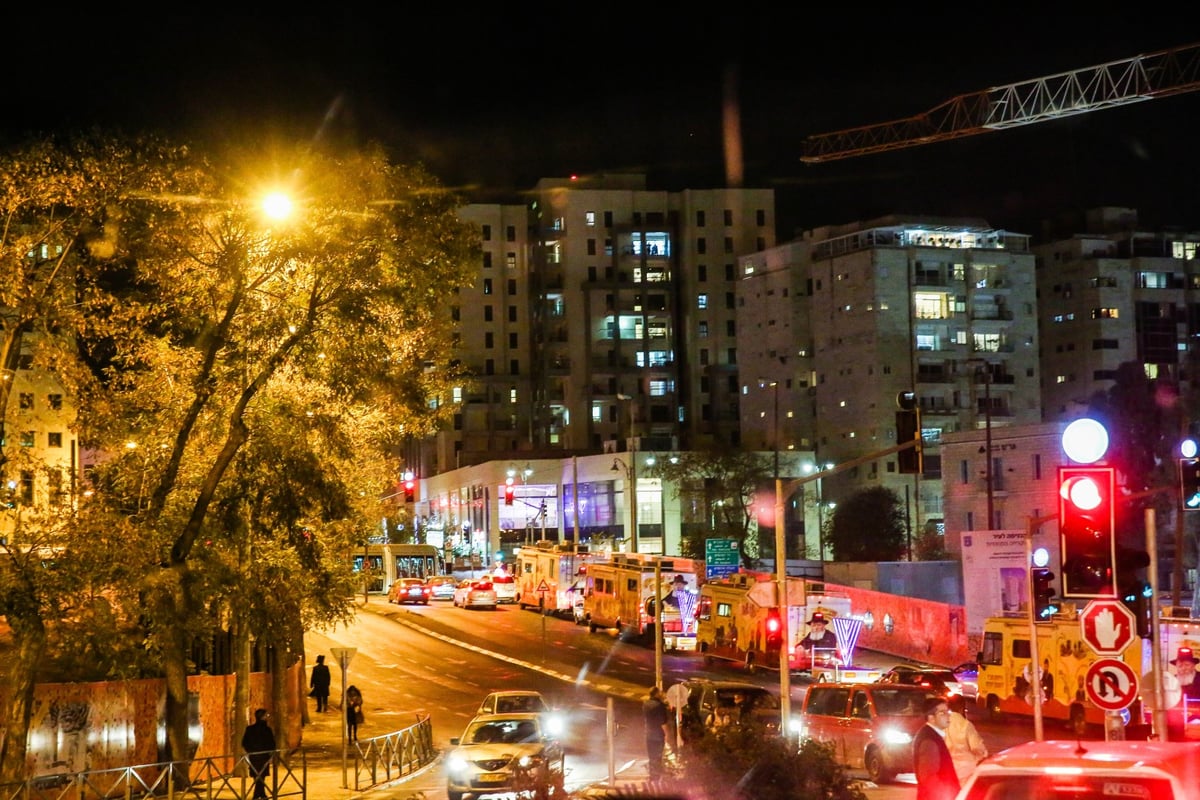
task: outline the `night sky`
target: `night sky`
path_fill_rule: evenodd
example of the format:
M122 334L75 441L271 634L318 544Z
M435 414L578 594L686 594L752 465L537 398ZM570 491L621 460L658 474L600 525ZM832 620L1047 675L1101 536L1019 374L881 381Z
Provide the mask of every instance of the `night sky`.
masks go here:
M1036 234L1041 220L1064 210L1103 204L1137 207L1146 227L1172 225L1200 230L1200 91L1017 129L820 165L799 162L805 136L918 114L956 95L1200 41L1199 12L1147 13L1134 5L1103 12L1044 10L1052 4L988 4L986 14L946 5L937 13L872 12L857 3L844 15L802 7L751 12L701 11L705 4L653 11L656 4L525 4L488 17L460 4L424 7L398 3L392 12L333 3L320 14L234 13L205 5L203 16L93 11L13 11L6 17L0 55L6 76L0 137L12 143L24 135L93 127L129 132L156 131L195 142L325 141L342 144L384 143L398 160L421 162L447 186L471 190L470 199L505 199L549 176L644 169L654 189L707 188L726 184L721 115L723 77L735 69L746 186L776 188L780 238L790 238L793 230L901 212L983 217L995 226Z

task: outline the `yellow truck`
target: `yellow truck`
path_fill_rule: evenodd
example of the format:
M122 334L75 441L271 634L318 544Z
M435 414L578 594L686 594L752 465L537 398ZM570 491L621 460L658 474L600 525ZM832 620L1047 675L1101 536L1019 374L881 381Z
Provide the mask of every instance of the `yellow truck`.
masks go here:
M695 650L695 613L697 586L697 562L687 558L638 554L617 554L608 560L588 564L583 609L584 619L590 631L616 628L620 637L645 642L653 642L657 600L662 599L663 648L671 650ZM655 587L656 563L660 584Z
M743 571L721 580L710 581L701 586L697 616L697 648L709 661L720 659L742 664L750 673L761 668L778 670L780 663L779 651L783 642L781 616L777 601L777 583L771 574ZM790 671L821 672L821 678L831 677L840 666L837 652L813 653L797 646L807 630L807 620L818 610L830 619L840 614L850 615L849 599L825 594L823 584L811 584L799 578L787 578L787 594L789 666Z
M602 558L602 554L591 552L587 544L562 543L543 540L531 545L523 546L518 550L515 561L516 601L520 608L540 609L547 613L571 617L573 609L572 587L577 579L585 574L587 565Z
M1033 691L1041 684L1043 718L1064 721L1074 733L1083 733L1087 724L1104 725L1106 712L1088 701L1084 680L1090 667L1100 658L1084 641L1077 609L1070 604L1064 604L1064 610L1047 622L1035 624L1038 654L1043 666L1037 671L1031 664L1031 642L1028 619L1022 616L988 618L985 622L982 646L978 660L978 692L976 700L980 708L995 717L1007 714L1033 716ZM1112 657L1123 661L1140 677L1149 670L1150 643L1136 636L1120 654ZM1042 683L1041 672L1049 673L1050 679Z

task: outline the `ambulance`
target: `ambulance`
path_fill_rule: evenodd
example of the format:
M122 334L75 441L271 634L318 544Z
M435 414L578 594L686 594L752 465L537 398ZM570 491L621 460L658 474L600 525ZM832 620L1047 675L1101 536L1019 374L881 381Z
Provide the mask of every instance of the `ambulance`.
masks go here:
M576 581L585 574L589 563L605 558L605 554L591 551L587 544L563 543L543 540L531 545L521 546L516 555L514 577L516 584L515 599L520 608L542 609L546 613L570 617L573 611L574 594L571 590Z
M639 554L616 554L610 560L588 563L583 604L584 621L592 633L602 629L617 629L619 637L649 644L654 641L655 603L662 600L663 649L688 651L696 649L695 611L698 588L697 566L701 563L688 558ZM660 584L655 586L656 566Z
M777 601L777 582L771 574L743 570L724 579L706 582L701 588L697 616L697 647L707 661L724 660L738 663L751 673L760 668L778 670L780 663L780 648L783 642L781 616ZM830 677L841 666L838 652L810 652L798 645L806 633L807 621L813 613L820 612L830 619L850 613L849 598L824 593L824 584L789 577L786 582L787 599L789 671L819 672L822 678Z

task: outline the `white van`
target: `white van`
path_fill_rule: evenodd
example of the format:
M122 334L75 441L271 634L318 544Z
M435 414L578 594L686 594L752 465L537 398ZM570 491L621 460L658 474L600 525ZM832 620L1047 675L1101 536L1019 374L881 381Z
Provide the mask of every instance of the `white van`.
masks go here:
M496 594L497 602L509 604L516 602L517 585L512 575L505 571L498 570L483 578L491 581L494 590Z

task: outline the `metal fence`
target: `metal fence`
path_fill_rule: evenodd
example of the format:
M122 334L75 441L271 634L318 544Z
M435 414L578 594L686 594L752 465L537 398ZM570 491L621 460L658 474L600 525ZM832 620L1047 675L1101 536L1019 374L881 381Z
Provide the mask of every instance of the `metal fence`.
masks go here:
M418 722L409 728L358 742L354 765L354 790L359 791L403 777L432 762L437 754L433 744L432 725L429 715L418 715Z
M163 762L96 771L36 776L19 783L0 784L0 800L187 800L251 800L254 786L251 769L246 756L226 755L184 762ZM358 791L399 779L434 761L437 753L433 745L432 725L429 715L420 715L415 726L360 742L353 749L354 790ZM309 765L306 751L301 749L288 754L277 750L272 756L271 770L267 782L268 795L273 798L297 798L307 800Z

